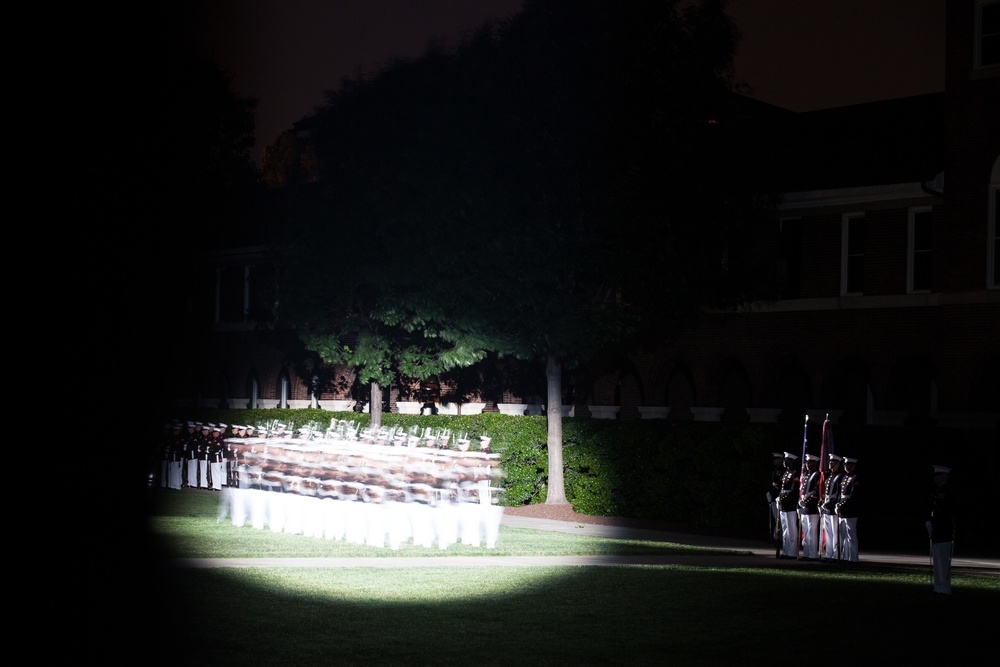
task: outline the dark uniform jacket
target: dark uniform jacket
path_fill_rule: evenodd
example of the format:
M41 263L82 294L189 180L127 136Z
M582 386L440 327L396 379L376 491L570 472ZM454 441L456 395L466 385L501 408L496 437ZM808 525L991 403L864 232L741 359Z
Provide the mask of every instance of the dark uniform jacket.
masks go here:
M820 508L822 514L832 515L836 513L836 506L839 500L839 491L843 473L838 471L837 473L831 473L825 480L824 484L823 499Z
M858 493L859 487L857 473L845 473L842 478L840 488L840 498L836 506L836 512L838 516L845 518L855 518L859 516L859 498Z
M819 514L819 481L820 475L818 471L807 473L806 479L802 482L801 495L798 506L803 514Z
M783 512L791 512L796 511L799 495L799 472L793 468L787 468L782 478L781 489L779 493L778 503L779 509Z
M930 539L934 543L949 542L954 541L955 527L955 505L952 488L948 482L940 486L936 485L931 497L930 518L932 534Z
M778 498L780 493L783 475L784 470L780 467L772 466L772 469L770 485L767 496L768 501L773 503Z

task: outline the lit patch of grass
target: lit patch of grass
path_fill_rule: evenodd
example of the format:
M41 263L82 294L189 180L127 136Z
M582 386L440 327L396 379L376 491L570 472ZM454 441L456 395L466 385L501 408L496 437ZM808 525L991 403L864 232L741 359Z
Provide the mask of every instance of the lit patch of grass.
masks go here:
M676 555L735 552L662 542L597 537L501 526L496 548L459 544L450 545L446 549L428 548L408 542L397 550L301 535L288 534L235 526L228 520L217 521L219 496L215 494L175 492L166 495L157 506L157 513L149 519L151 531L161 541L169 556L183 558L296 558L420 557L429 558L459 556L533 556Z

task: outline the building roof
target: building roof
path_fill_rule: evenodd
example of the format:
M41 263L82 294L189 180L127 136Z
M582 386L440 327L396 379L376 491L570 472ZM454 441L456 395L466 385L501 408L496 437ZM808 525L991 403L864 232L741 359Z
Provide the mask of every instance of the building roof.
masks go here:
M794 114L778 131L780 142L773 154L771 175L780 193L932 181L944 169L945 114L944 93L922 95Z

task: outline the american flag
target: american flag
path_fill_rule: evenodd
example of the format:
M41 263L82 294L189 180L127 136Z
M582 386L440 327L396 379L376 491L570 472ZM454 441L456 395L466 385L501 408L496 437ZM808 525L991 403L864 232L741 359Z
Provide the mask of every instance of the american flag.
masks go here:
M828 467L828 459L829 455L835 454L832 428L829 424L829 415L827 414L823 423L822 430L821 448L820 457L820 490L825 489L825 478Z

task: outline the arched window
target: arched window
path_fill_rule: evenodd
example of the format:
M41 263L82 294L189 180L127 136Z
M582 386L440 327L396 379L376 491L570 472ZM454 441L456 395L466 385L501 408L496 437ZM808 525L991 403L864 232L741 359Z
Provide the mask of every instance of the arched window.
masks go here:
M696 404L696 395L694 383L690 370L684 364L678 364L671 373L668 381L665 402L670 409L669 418L689 420L694 418L690 408Z

